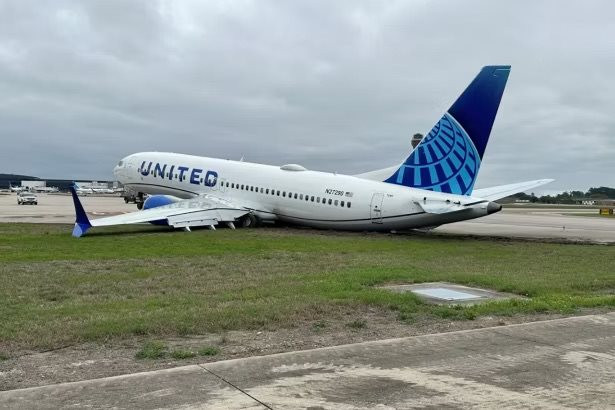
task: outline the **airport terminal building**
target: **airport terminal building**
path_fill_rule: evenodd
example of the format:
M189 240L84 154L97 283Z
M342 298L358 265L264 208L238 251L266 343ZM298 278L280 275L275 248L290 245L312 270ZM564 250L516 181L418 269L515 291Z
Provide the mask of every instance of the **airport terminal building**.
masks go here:
M113 189L117 188L121 188L121 184L116 181L96 181L65 179L44 179L32 176L13 174L0 174L0 189L9 189L9 187L16 187L20 186L30 189L55 187L60 191L68 191L69 188L75 181L84 188L109 188Z

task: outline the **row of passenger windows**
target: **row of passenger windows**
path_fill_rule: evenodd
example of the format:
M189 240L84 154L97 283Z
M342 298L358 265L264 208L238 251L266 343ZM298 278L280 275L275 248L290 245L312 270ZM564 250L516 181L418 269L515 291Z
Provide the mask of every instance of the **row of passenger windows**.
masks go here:
M227 188L250 191L267 195L272 195L286 197L292 199L302 200L319 203L350 208L351 206L351 202L342 200L321 197L299 193L295 193L260 187L248 186L248 185L223 182Z

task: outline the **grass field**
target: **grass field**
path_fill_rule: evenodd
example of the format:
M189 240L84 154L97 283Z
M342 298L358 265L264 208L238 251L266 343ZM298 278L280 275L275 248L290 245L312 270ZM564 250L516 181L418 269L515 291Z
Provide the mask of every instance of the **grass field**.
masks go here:
M76 240L70 236L70 227L63 225L0 224L0 350L47 349L80 342L118 340L136 335L163 337L242 329L267 329L288 328L307 321L316 323L332 313L368 305L395 312L400 321L411 323L417 320L440 319L469 320L481 315L509 315L549 311L570 312L586 307L615 308L615 247L607 246L448 238L421 235L343 234L306 230L264 228L255 230L174 232L145 227L106 229ZM380 284L421 282L444 281L481 286L531 297L527 300L498 301L471 307L442 307L425 304L411 294L394 294L373 287Z

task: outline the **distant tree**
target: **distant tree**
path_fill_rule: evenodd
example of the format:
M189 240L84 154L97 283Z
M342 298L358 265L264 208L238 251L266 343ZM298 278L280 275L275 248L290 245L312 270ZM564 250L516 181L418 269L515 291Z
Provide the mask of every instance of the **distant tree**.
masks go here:
M615 199L615 188L605 187L593 187L588 190L586 194L588 197L597 198L611 198Z

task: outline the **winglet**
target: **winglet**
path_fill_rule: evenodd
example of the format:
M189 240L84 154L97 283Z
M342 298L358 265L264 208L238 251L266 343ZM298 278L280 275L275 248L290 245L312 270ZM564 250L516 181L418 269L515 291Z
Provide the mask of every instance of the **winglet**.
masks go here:
M88 229L92 226L79 199L75 189L75 185L70 186L70 190L74 204L76 216L76 220L72 234L73 237L80 237L86 233Z

